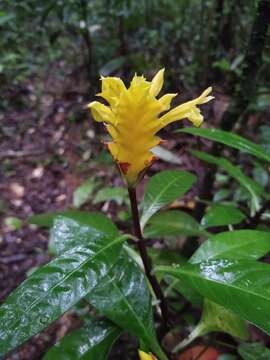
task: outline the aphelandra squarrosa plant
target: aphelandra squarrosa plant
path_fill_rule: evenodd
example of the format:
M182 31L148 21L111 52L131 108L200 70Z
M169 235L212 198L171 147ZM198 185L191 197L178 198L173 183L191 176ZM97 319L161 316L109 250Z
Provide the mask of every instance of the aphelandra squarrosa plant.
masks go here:
M168 307L160 285L152 271L152 264L146 248L141 228L136 191L136 186L143 177L146 171L157 158L150 150L164 141L156 134L168 125L179 120L188 119L196 128L203 123L203 117L198 106L206 103L214 98L210 95L212 88L208 87L199 97L170 109L172 100L176 97L178 93L171 93L158 97L164 82L164 69L160 69L151 81L147 81L144 76L134 76L128 88L119 77L101 77L102 90L97 95L104 99L108 105L95 101L91 102L88 106L95 121L103 123L112 139L106 145L118 167L127 186L129 195L134 229L134 233L137 239L138 248L144 267L145 273L159 302L164 328L168 327L169 323Z

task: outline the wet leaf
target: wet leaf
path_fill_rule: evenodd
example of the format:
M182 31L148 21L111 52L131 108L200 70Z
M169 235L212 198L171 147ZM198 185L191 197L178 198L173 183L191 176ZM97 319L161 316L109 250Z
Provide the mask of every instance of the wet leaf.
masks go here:
M91 241L91 233L89 233L88 242L71 249L67 251L46 265L37 270L14 291L0 308L0 322L6 326L0 328L0 356L18 346L31 337L45 328L75 304L95 287L108 272L118 258L123 241L123 237L111 238L109 242L107 238L96 238L95 241ZM62 219L59 226L64 226L66 220Z
M151 296L144 275L135 262L124 251L121 257L113 267L105 278L88 294L86 298L98 311L120 327L124 329L140 339L160 360L167 359L160 347L156 338L153 319L151 300Z
M57 255L76 246L81 245L81 246L88 245L90 241L92 242L104 239L104 242L110 243L110 238L112 239L119 236L118 230L112 222L104 216L98 216L102 214L94 213L93 216L84 218L83 216L78 218L82 221L78 221L73 218L67 218L62 216L58 216L55 218L54 225L50 233L50 249Z
M122 332L119 328L108 321L104 320L88 320L85 325L81 328L64 337L61 341L51 348L43 358L43 360L75 360L79 359L84 360L90 359L99 360L105 360L114 342Z
M102 233L106 236L111 237L117 236L118 232L117 228L110 219L101 213L95 212L86 212L74 210L67 210L62 212L51 212L33 216L28 219L29 223L44 227L52 227L55 219L60 216L67 218L73 219L73 220L94 229L93 232L98 232Z
M258 262L245 260L235 260L221 259L219 260L213 260L196 264L188 264L181 267L169 267L161 266L156 268L156 272L166 273L174 276L193 288L203 296L233 312L242 318L252 323L269 334L270 332L270 325L268 319L270 295L270 265Z

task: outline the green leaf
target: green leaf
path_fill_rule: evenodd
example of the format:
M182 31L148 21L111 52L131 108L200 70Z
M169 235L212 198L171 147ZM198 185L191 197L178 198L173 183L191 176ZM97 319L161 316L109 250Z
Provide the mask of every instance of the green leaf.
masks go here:
M222 332L229 334L234 337L238 337L242 340L247 340L248 336L248 332L247 327L245 322L233 313L229 311L223 307L205 298L202 316L200 323L204 328L204 334L215 331Z
M128 202L128 193L126 188L122 187L104 187L98 191L94 199L93 203L96 204L101 202L110 201L114 201L119 205L121 205Z
M89 197L93 192L95 188L96 188L98 184L94 179L90 178L84 182L74 191L73 198L73 205L75 208L79 208L85 203L86 203L89 198Z
M241 356L243 360L269 360L270 358L270 349L267 348L263 345L259 343L242 343L238 348L238 352Z
M236 134L217 129L213 129L197 128L193 127L191 128L187 128L176 131L178 132L182 132L200 136L210 140L218 142L223 144L237 149L255 156L260 159L270 162L270 155L260 146Z
M268 232L253 230L238 230L234 231L229 231L220 233L212 236L200 246L189 260L192 263L197 263L208 260L221 259L223 258L239 260L243 259L252 260L256 260L265 255L270 251L270 233Z
M163 171L151 177L145 188L144 197L142 203L142 210L141 223L142 229L151 217L158 211L163 207L169 204L174 201L190 189L196 178L194 175L185 171L169 170L167 171Z
M166 359L166 357L162 351L157 341L154 328L150 292L144 275L135 262L124 251L121 257L103 280L97 284L93 291L88 294L86 298L98 311L120 327L128 331L133 335L137 337L161 360Z
M173 352L177 352L184 347L188 345L197 338L205 335L211 332L221 332L226 333L234 337L238 337L242 340L247 340L248 336L248 332L247 327L245 322L236 315L229 311L223 307L205 298L203 306L202 316L198 324L186 339L185 339L174 348Z
M84 326L78 330L64 337L62 340L49 350L43 358L43 360L75 360L79 359L84 360L90 359L99 360L105 360L114 342L122 332L119 328L108 321L104 320L88 320Z
M207 232L203 230L194 218L188 214L182 211L176 210L171 210L158 213L151 217L147 225L144 230L144 234L145 238L158 238L166 236L175 236L184 235L188 236L201 235L206 236Z
M210 206L206 213L203 217L201 221L201 225L205 227L205 228L215 226L220 226L240 223L244 220L246 216L236 207L232 205L213 204L215 205Z
M219 260L213 260L196 264L189 264L176 268L163 266L157 267L155 271L169 274L174 276L198 291L201 295L222 306L248 321L270 334L270 324L268 320L269 313L270 293L270 265L268 264L245 260L235 260L221 259Z
M53 251L52 252L58 255L67 250L79 245L83 246L88 245L89 241L93 242L97 240L108 239L103 241L111 242L108 240L119 236L117 228L111 223L108 221L107 223L107 218L99 215L103 215L98 213L94 213L94 216L90 218L79 217L80 221L79 221L61 216L56 217L53 228L50 233L50 247Z
M45 328L90 292L106 275L110 269L117 260L123 243L123 237L114 238L109 241L105 238L92 240L89 232L88 244L83 246L79 246L67 251L46 265L37 270L28 278L11 294L0 308L0 323L6 325L0 328L0 356L2 356ZM61 224L64 225L64 218Z
M202 160L210 163L220 167L229 173L229 175L239 182L242 187L246 189L249 193L253 202L255 209L259 209L259 196L263 195L264 192L262 187L252 179L245 175L240 168L234 165L226 159L221 157L216 157L201 151L190 151L193 155Z
M68 210L61 212L54 212L37 215L32 216L28 220L29 223L44 227L52 227L55 219L59 216L61 216L72 219L94 229L94 232L98 231L102 233L106 236L112 237L117 236L118 232L116 227L111 220L101 213L95 212L85 212L74 210Z

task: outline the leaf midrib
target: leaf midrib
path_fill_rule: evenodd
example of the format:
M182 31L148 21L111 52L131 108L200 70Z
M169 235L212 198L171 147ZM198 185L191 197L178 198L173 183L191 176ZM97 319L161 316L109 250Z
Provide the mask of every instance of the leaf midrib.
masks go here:
M42 296L35 300L24 311L24 313L29 313L35 306L37 304L47 296L52 291L57 287L59 286L72 276L75 272L79 271L85 264L91 260L93 260L99 255L103 252L107 250L107 249L121 241L122 241L123 237L124 236L120 236L115 239L115 240L111 242L107 245L103 247L92 256L87 257L87 259L82 262L79 266L74 269L69 273L59 282L54 285L44 292L44 296Z
M223 251L221 252L217 252L212 256L204 260L202 259L195 260L197 261L200 262L207 260L216 260L217 258L217 256L226 254L227 253L232 251L232 250L244 248L247 246L252 245L258 241L256 240L250 239L252 240L248 240L244 245L243 243L235 246L230 247L230 250ZM193 264L197 264L195 262L191 262ZM248 258L242 258L245 259L250 259ZM239 257L238 260L241 260ZM254 258L255 257L251 258L254 259ZM215 245L217 245L216 243ZM226 256L225 257L226 259Z
M269 298L264 297L263 295L259 293L255 293L252 291L238 287L229 283L225 283L220 281L207 278L195 273L190 273L192 272L188 271L181 269L182 274L184 274L202 280L208 281L213 283L222 285L225 287L230 287L243 293L253 295L267 301L269 301L270 297L270 295ZM170 271L165 271L169 273L170 273L175 276L178 277L176 272L174 271L168 270Z

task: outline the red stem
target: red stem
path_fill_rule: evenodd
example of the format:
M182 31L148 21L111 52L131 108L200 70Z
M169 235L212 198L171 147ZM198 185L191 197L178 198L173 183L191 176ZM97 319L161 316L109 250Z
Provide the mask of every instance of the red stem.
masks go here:
M131 206L133 220L134 232L138 240L138 247L144 266L146 275L151 285L156 296L160 303L160 307L165 327L167 327L169 319L168 312L167 304L161 288L156 278L152 273L152 262L150 257L148 256L143 237L140 224L138 208L136 192L136 188L128 188L129 195Z

